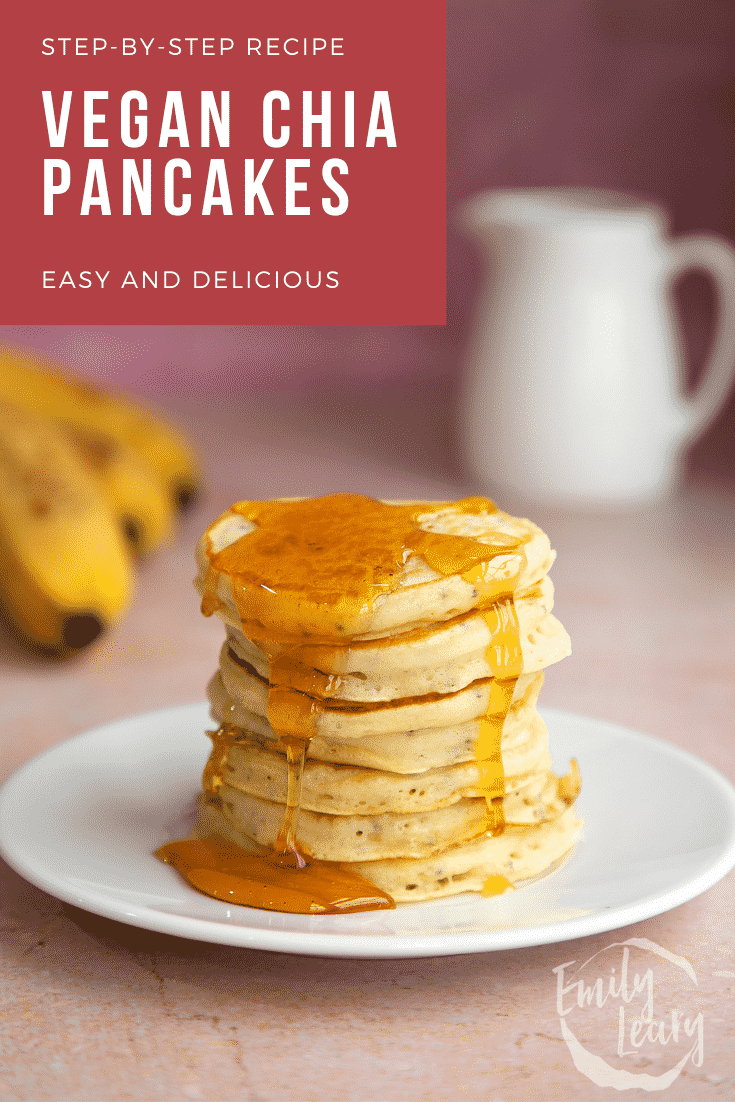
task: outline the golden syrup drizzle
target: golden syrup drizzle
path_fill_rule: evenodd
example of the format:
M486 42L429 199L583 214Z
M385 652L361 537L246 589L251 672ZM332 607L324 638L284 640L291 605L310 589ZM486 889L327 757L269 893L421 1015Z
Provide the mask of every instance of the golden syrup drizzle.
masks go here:
M505 830L504 802L505 780L501 747L504 728L512 703L517 682L523 670L523 660L518 619L513 599L510 597L496 602L481 612L490 632L490 641L486 650L486 659L495 679L494 688L502 698L500 705L492 702L485 715L479 722L475 753L480 775L480 787L486 798L489 815L488 832L497 837ZM493 876L487 879L483 887L482 895L498 894L510 886L505 877Z
M417 523L422 514L438 512L442 505L391 505L348 493L309 501L240 502L231 510L251 520L257 527L220 551L211 551L201 611L208 616L222 607L216 589L218 575L228 575L244 633L266 654L270 662L268 719L286 753L289 768L287 807L273 853L250 855L213 837L196 843L173 843L157 851L199 889L211 895L254 906L310 913L323 909L315 885L327 877L331 893L342 891L336 910L394 906L390 898L369 884L373 901L364 905L364 881L358 877L360 900L350 902L354 874L337 864L308 859L298 850L297 828L301 781L308 744L316 732L319 713L324 711L335 682L305 661L315 646L344 646L361 633L377 596L396 590L406 562L417 554L439 575L459 575L475 588L492 636L487 658L495 674L487 716L481 722L476 752L488 809L489 828L494 834L503 830L502 797L505 788L499 742L520 667L518 628L512 596L525 561L520 539L500 533L491 545L473 538L423 530ZM498 511L493 503L481 497L450 504L454 513L489 514ZM233 740L227 732L216 746L217 760L209 769L210 785L220 778ZM372 705L358 705L349 711L367 711Z
M203 614L208 617L225 607L222 601L213 591L209 590L203 596L201 604L201 610Z
M522 652L520 643L518 618L512 598L506 598L495 602L489 609L483 610L481 614L490 631L490 642L486 651L486 659L494 676L501 679L512 678L517 679L522 672Z
M287 737L280 740L285 744L288 770L287 775L287 794L284 818L275 846L276 852L284 856L292 855L297 868L304 868L307 864L305 857L299 852L296 842L296 830L298 811L300 807L304 767L308 740Z
M486 659L494 677L494 697L485 716L479 721L475 752L480 774L479 786L487 800L490 819L489 830L494 835L499 835L504 830L503 800L505 793L505 779L502 761L501 744L504 725L510 709L517 680L522 671L522 654L517 616L512 598L507 598L480 612L490 631L490 641L486 650Z
M207 732L213 740L213 747L205 767L202 779L203 790L210 795L217 795L223 782L223 773L226 766L230 750L234 743L240 740L240 729L230 724L224 724L215 732Z
M205 894L229 903L285 912L313 914L342 913L391 908L396 907L391 897L351 870L337 863L322 861L311 863L306 870L290 866L273 855L251 854L213 834L204 838L184 840L166 844L155 852L158 857L175 868L194 887Z
M503 694L502 708L493 711L489 710L478 724L478 735L475 745L475 754L479 770L479 787L487 800L489 820L488 830L494 835L499 835L504 830L503 800L505 793L505 779L501 751L501 742L505 721L509 711L516 680L502 681L496 679L492 686L498 695Z
M483 601L513 593L522 561L519 539L499 533L493 545L466 537L426 531L417 526L422 514L438 511L442 505L389 505L359 495L339 494L305 501L242 502L231 507L258 527L218 552L210 552L210 570L205 583L205 593L215 593L217 574L229 575L244 634L254 641L267 640L294 648L300 641L343 645L366 630L362 624L376 597L397 590L402 570L410 557L417 554L441 575L460 574L477 587ZM491 514L498 511L493 503L481 498L470 498L452 505L454 512Z
M576 759L571 759L569 773L561 777L558 782L558 794L561 799L569 805L574 803L581 790L581 777L578 765Z
M485 880L481 893L484 897L501 894L509 888L513 888L515 886L502 875L492 875Z

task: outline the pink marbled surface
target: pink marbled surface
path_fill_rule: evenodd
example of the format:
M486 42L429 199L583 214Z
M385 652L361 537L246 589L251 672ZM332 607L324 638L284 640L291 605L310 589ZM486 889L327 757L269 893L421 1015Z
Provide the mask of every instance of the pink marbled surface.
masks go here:
M3 869L2 1039L6 1065L0 1096L6 1102L180 1102L191 1098L222 1102L467 1102L618 1098L618 1091L597 1087L577 1070L561 1037L553 967L589 956L622 937L644 937L687 959L696 972L706 1040L702 1067L689 1066L659 1097L685 1102L731 1098L735 1087L735 874L686 905L618 933L530 949L452 958L368 961L309 958L207 945L127 927L63 904ZM450 428L442 395L408 384L389 391L316 398L264 394L217 410L202 399L177 399L179 415L199 443L208 469L209 493L169 548L142 566L137 602L121 627L86 656L67 666L48 666L27 657L4 638L0 643L2 774L38 751L98 722L200 699L217 659L222 627L201 617L192 585L192 546L203 525L238 497L350 489L393 497L460 495L470 490L452 460ZM535 513L556 546L557 613L571 633L575 654L548 674L542 699L548 704L624 723L691 749L735 780L735 571L735 498L730 490L693 483L677 501L645 513L592 518ZM677 976L662 976L657 993L663 1006L677 1004ZM646 1068L640 1060L629 1067L655 1074L669 1066L665 1049ZM638 1088L625 1095L633 1100L651 1096Z

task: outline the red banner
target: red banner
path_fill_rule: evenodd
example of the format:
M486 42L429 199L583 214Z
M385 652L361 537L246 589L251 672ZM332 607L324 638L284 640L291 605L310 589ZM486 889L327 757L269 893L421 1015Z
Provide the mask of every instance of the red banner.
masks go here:
M444 6L435 0L399 3L374 0L368 5L282 0L278 5L170 3L106 5L79 0L67 6L45 1L4 15L4 121L2 322L13 324L442 324L445 320L445 109Z

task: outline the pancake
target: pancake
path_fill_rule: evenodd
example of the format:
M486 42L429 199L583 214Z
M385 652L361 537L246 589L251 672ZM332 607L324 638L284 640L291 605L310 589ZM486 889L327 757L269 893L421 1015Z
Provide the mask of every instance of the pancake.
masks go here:
M294 500L275 503L239 502L212 524L197 545L198 576L195 584L224 621L240 630L244 622L258 622L265 606L272 636L282 634L301 641L320 641L325 634L338 645L350 640L382 638L449 620L487 603L490 599L528 590L543 579L555 559L547 536L532 522L505 514L486 499L474 498L458 503L389 503L398 511L410 512L416 531L456 538L459 543L480 545L472 569L443 572L437 559L431 565L423 555L410 553L394 562L389 583L368 602L358 602L355 608L345 599L353 576L348 572L312 582L313 597L309 600L280 575L267 606L259 589L267 589L263 581L244 594L236 571L229 568L226 552L259 529L254 517L263 514L269 521L268 504L275 504L293 509L288 536L277 547L286 566L289 554L309 555L310 547L294 543L300 524L312 522L313 501ZM325 503L323 524L359 558L372 551L350 529L346 537L352 494L316 500L316 508ZM369 516L365 539L380 539L379 522ZM334 525L334 502L345 498L343 514ZM243 595L250 599L246 609L242 606ZM276 515L283 526L283 513Z
M547 730L535 707L545 668L571 653L568 635L553 613L554 590L547 573L555 558L547 536L532 522L503 513L484 497L449 503L386 503L344 494L309 501L239 502L212 524L197 545L198 585L204 614L219 616L227 634L208 693L217 729L204 773L197 837L217 836L236 847L222 865L212 847L192 882L203 891L235 902L315 913L326 908L314 885L326 876L338 892L326 909L362 909L466 891L495 891L547 870L573 847L579 826L572 807L580 785L576 762L561 779L552 772ZM275 904L270 887L284 867L303 868ZM186 859L173 842L165 854L186 876Z
M397 858L356 862L350 867L398 903L430 900L466 892L483 892L494 878L515 885L550 871L569 854L578 838L581 825L570 805L558 818L534 826L507 827L499 837L483 834L462 844L447 847L432 856L421 858ZM203 837L213 832L233 842L245 852L264 852L251 839L224 817L220 808L202 801L201 814L193 835Z
M534 672L520 675L517 681L487 677L453 693L436 694L351 707L352 702L332 698L318 702L318 707L311 712L312 737L356 739L368 736L460 724L483 716L506 714L508 693L524 691L534 677ZM229 696L246 709L262 717L267 715L269 704L269 683L250 670L238 666L226 645L220 654L220 672L223 684ZM302 702L310 700L308 694L294 694L297 708L308 706Z
M357 642L345 647L299 646L299 661L303 669L297 686L322 697L370 703L436 693L445 694L455 692L480 679L503 675L504 655L502 646L494 642L504 630L504 603L500 602L484 614L470 613L429 629L403 634L387 641ZM567 656L571 649L569 638L559 621L550 614L553 603L553 586L549 578L542 580L534 589L514 599L525 673L535 672ZM227 643L244 669L249 668L266 683L270 674L270 663L262 650L235 629L228 628Z
M318 860L350 861L431 856L451 845L464 842L488 832L488 810L484 799L463 798L447 806L417 812L377 809L371 814L332 814L307 810L303 797L299 815L299 843L304 855ZM283 813L281 804L248 794L223 783L218 790L220 798L216 803L224 817L252 841L264 846L274 847L281 828ZM568 805L560 794L562 779L549 774L525 783L510 794L504 801L505 827L535 825L557 819Z
M481 717L462 724L442 728L418 729L379 735L368 734L359 739L340 740L316 736L310 741L308 760L345 765L355 765L397 773L409 774L476 760L475 748L480 735ZM503 725L501 743L502 758L506 773L512 777L539 768L545 768L548 760L548 735L545 725L535 710L535 704L543 679L543 673L531 678L525 692L514 700ZM277 744L277 736L266 719L248 711L229 697L218 672L210 682L208 689L212 715L217 724L240 728L246 740L259 739L265 749L275 750L285 756L285 750Z
M481 772L475 761L413 774L401 774L355 766L336 765L308 760L304 768L300 809L339 816L362 815L380 815L388 811L400 814L412 814L444 808L468 798L476 798L486 808ZM230 746L223 774L227 789L282 805L286 804L288 772L286 758L255 743L242 740ZM551 764L544 746L542 754L533 761L533 767L515 776L508 776L506 762L504 815L506 823L524 821L533 822L548 817L539 807L534 812L528 811L536 797L524 805L523 820L518 819L517 799L529 800L533 793L545 792L549 782ZM220 790L225 801L225 783Z

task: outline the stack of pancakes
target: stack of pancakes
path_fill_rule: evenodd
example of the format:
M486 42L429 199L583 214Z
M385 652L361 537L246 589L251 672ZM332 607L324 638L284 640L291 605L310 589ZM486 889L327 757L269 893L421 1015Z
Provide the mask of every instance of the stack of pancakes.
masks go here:
M297 779L301 784L294 826L297 849L309 861L333 861L349 867L400 902L474 891L493 892L543 872L570 851L580 827L572 806L580 785L575 763L565 778L552 773L546 727L535 709L544 668L571 653L568 635L552 614L553 586L547 574L554 558L547 536L529 521L511 517L481 497L454 503L380 503L345 494L314 501L314 515L332 561L342 539L345 560L364 557L364 576L348 601L302 583L309 572L309 545L316 559L324 548L307 539L297 548L299 527L310 524L309 502L244 503L234 506L208 529L197 548L203 611L221 616L228 632L208 694L218 729L205 774L198 834L214 832L250 851L277 846ZM274 543L274 553L290 545L302 582L282 571L273 577L248 573L248 540L266 523L277 526L278 509L300 509L287 540ZM375 527L361 535L361 510L399 510L413 531L387 581L370 559ZM286 752L301 737L307 750L300 778L293 778Z

